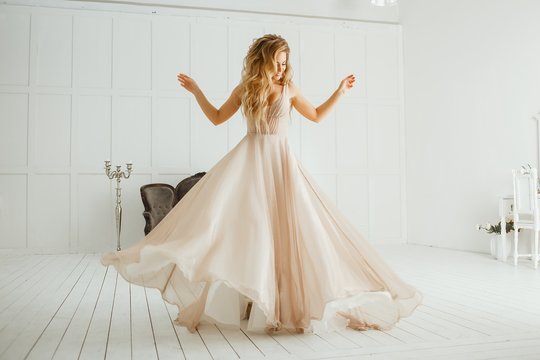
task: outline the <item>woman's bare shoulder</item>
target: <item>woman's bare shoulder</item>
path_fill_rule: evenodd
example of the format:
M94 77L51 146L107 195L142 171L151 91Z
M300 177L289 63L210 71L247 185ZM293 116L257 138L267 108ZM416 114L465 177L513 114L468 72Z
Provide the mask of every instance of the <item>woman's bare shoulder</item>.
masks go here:
M298 94L299 90L296 86L292 80L291 79L288 83L288 88L289 96L292 98L296 96Z
M233 94L237 94L238 95L242 94L243 90L243 85L241 83L236 86L235 87L232 91Z
M232 91L231 93L231 97L235 98L239 101L241 100L243 93L244 89L242 84L238 84Z

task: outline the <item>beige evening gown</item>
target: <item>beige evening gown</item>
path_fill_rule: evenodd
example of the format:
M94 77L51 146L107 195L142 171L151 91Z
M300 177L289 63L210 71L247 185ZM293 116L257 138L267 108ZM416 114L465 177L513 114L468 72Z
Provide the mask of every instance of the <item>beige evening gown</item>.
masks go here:
M250 311L246 326L251 331L285 328L318 333L343 329L347 326L359 329L376 328L389 329L402 317L410 315L422 300L421 292L403 282L322 191L293 154L287 138L290 108L288 89L285 85L279 99L268 110L269 133L257 134L249 124L246 136L209 171L144 239L127 249L103 255L103 265L113 265L126 280L135 284L159 289L165 301L178 305L179 313L176 323L194 331L200 321L239 326L249 304ZM181 294L187 283L194 295L190 303L182 304Z

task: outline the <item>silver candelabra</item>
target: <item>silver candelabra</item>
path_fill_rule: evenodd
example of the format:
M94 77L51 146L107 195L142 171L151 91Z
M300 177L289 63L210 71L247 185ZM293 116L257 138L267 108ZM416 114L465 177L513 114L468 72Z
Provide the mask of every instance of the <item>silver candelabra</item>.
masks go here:
M117 241L117 251L121 250L120 238L121 230L122 218L121 195L121 190L120 183L122 178L128 179L132 172L132 168L133 164L130 162L126 163L127 168L127 172L121 171L121 166L115 166L117 170L111 171L111 163L109 160L105 160L105 173L109 179L116 179L116 202L115 215L116 219Z

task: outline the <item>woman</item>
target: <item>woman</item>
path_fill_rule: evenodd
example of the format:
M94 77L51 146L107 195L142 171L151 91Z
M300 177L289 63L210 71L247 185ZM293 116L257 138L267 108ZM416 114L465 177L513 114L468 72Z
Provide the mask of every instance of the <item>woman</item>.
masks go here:
M319 122L355 83L354 75L347 76L328 100L315 109L292 83L288 43L278 35L266 35L253 42L245 58L241 82L218 110L209 102L194 80L184 74L177 74L180 85L193 94L203 112L213 124L218 125L228 120L241 107L247 122L247 135L209 171L144 239L130 248L104 256L102 263L114 265L129 282L160 289L164 299L178 306L180 311L176 322L193 331L202 319L225 324L240 324L241 317L248 318L248 330L276 331L283 328L305 331L323 332L350 327L356 329L389 329L402 317L410 314L421 301L421 294L403 282L385 263L319 188L291 151L286 135L291 106L310 121ZM201 284L190 303L184 308L179 293L184 287L186 279L193 285Z

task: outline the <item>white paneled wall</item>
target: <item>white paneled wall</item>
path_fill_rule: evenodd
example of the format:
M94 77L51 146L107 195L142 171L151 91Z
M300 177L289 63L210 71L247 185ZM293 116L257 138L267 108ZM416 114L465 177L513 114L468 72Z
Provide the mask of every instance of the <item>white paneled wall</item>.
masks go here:
M35 168L39 171L65 171L70 168L71 156L71 112L72 96L60 94L36 94L33 98L35 100L33 117L34 119L33 125L30 129L30 145L34 147L32 154Z
M176 76L179 71L190 73L216 105L223 102L240 79L242 61L251 40L265 33L279 33L289 41L295 81L309 100L317 105L328 97L342 78L351 73L357 74L358 85L323 122L318 124L307 121L294 112L289 137L294 151L322 188L356 226L373 242L404 241L405 217L403 133L401 83L401 31L398 25L340 21L205 11L170 9L160 15L144 13L145 8L125 5L129 11L121 12L105 4L94 10L0 5L0 206L0 247L41 251L102 251L115 248L114 185L103 174L103 161L109 157L114 165L133 160L135 172L130 179L123 181L123 243L127 246L142 238L144 224L139 187L150 182L167 182L173 184L198 171L206 171L239 142L245 133L245 123L240 112L225 124L215 127L205 118L192 97L177 85Z
M0 166L3 168L9 168L22 166L26 165L27 156L28 108L28 94L4 93L0 93L0 107L1 111L0 132L0 154L4 154L0 158Z
M0 245L3 248L25 248L27 244L27 191L28 187L26 175L10 174L2 174L0 177L1 198L0 196L0 224L1 228Z
M111 88L112 72L112 43L113 39L112 34L113 19L109 16L83 13L78 12L76 19L73 24L74 40L74 84L79 88L99 88L104 89Z

